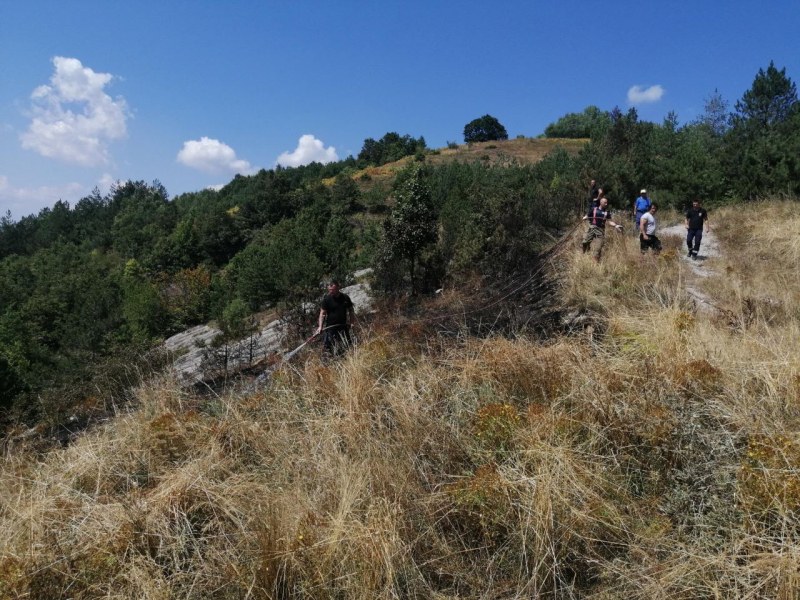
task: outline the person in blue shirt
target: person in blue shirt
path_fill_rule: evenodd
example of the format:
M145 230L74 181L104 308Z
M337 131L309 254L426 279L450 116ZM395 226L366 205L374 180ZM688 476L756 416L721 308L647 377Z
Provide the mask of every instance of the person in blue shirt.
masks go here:
M651 205L651 201L648 196L646 189L641 189L639 197L633 203L634 225L634 229L638 234L639 230L641 217L648 211Z

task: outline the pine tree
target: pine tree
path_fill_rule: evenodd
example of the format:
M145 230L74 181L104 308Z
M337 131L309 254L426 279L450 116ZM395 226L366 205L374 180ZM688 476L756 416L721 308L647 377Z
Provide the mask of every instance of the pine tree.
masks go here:
M397 195L397 202L390 215L384 224L384 239L383 252L379 260L379 270L386 272L393 267L397 268L399 263L403 263L407 269L410 279L411 293L415 294L417 290L416 271L421 254L436 241L438 228L437 221L430 190L426 182L421 168L417 165L401 185Z

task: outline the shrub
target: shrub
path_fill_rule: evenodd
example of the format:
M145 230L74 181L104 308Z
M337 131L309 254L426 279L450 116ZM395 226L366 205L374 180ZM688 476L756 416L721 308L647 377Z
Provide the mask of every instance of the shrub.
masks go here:
M505 454L512 446L514 434L520 423L521 418L516 408L508 403L492 403L481 407L478 411L475 419L474 428L475 436L486 449L499 455Z
M785 519L800 510L800 443L784 435L770 435L758 434L750 436L744 461L739 472L740 501L744 509L751 515L763 523L778 517ZM800 534L800 528L795 533Z

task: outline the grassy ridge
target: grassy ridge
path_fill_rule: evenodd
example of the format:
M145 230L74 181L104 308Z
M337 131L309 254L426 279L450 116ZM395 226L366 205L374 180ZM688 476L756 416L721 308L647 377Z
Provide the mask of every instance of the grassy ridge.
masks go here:
M680 258L683 246L672 240L660 259L641 260L633 236L612 236L600 267L577 252L578 240L553 262L565 311L584 313L590 326L542 343L525 338L439 338L425 325L398 328L385 314L348 358L327 366L311 356L276 373L267 390L214 397L194 395L163 379L139 389L137 409L88 434L69 447L38 456L20 446L5 448L0 478L0 598L503 598L554 597L643 598L796 597L800 588L800 284L800 222L794 202L750 207L745 227L738 207L711 214L726 255L712 263L717 274L700 283L715 303L713 312L698 311L684 290L693 273Z
M563 149L573 156L578 154L589 140L585 139L555 138L521 138L483 142L476 142L427 151L424 156L426 162L436 166L453 162L462 162L467 163L480 162L487 165L502 165L514 161L520 164L534 164L540 161L549 153L558 147ZM362 183L362 187L368 189L376 183L389 183L403 167L417 159L413 156L408 156L402 159L379 166L374 166L356 171L351 177ZM330 178L323 181L331 186L336 178Z

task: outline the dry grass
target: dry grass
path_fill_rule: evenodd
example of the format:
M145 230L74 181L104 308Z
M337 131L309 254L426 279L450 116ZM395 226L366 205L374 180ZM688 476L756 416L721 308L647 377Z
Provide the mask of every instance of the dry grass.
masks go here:
M556 147L560 147L572 154L577 154L589 140L583 139L527 138L518 138L508 140L470 143L460 145L456 148L447 148L441 149L439 154L431 155L425 159L435 164L458 160L468 162L477 160L492 163L504 163L511 158L523 164L531 164L539 161Z
M313 355L276 373L266 388L254 393L204 396L188 393L167 379L140 388L138 409L78 439L71 447L39 455L17 447L2 458L0 486L0 597L6 598L688 598L797 598L800 593L800 342L798 332L800 285L796 276L797 236L758 244L725 227L723 211L714 218L729 258L717 260L728 277L709 281L707 291L731 314L744 314L744 297L776 297L783 307L773 314L757 309L746 321L697 313L684 290L686 271L675 251L642 261L632 236L613 238L599 267L575 248L557 259L566 311L585 311L594 327L542 343L525 339L422 339L428 328L403 327L404 335L375 332L343 361L323 365ZM791 206L776 203L756 208L751 231L769 236L776 213L791 228L800 228ZM752 250L742 260L730 258L732 247Z
M764 217L751 221L741 221L742 212L731 208L719 211L712 221L715 231L725 245L725 257L719 260L719 276L711 282L711 288L722 309L726 310L739 327L763 326L783 328L797 323L800 309L797 300L800 295L800 221L795 202L754 203L743 212L756 212Z

